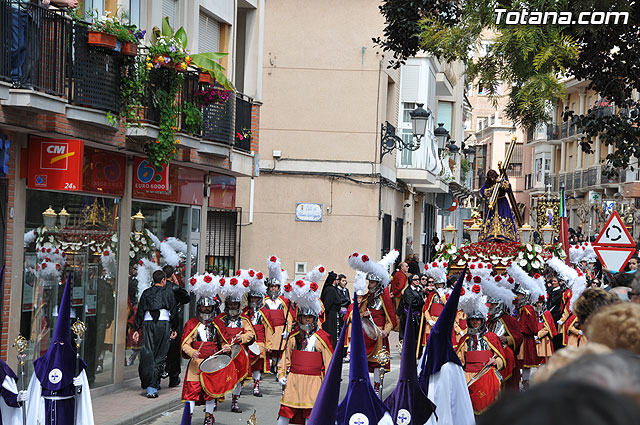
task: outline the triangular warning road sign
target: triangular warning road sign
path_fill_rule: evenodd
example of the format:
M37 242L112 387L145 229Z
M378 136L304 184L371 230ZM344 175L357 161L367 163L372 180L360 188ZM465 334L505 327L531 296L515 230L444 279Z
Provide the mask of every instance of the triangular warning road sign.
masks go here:
M635 254L635 248L602 247L598 246L594 246L594 249L604 267L612 271L622 271L631 257Z
M635 247L636 245L631 235L626 228L622 220L617 211L613 211L593 245L624 247Z

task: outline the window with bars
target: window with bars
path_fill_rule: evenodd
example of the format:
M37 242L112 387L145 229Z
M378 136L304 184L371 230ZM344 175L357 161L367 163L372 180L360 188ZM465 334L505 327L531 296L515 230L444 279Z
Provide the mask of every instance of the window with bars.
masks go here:
M235 270L238 263L237 252L239 236L238 233L238 222L240 210L234 210L211 209L208 211L207 224L206 253L206 268L207 272L220 273L227 275Z
M510 177L521 177L523 169L523 143L517 143L514 148L509 167L506 174ZM506 148L508 148L509 144L506 144Z
M220 52L220 23L209 15L201 12L199 16L199 42L198 47L200 53L209 52Z

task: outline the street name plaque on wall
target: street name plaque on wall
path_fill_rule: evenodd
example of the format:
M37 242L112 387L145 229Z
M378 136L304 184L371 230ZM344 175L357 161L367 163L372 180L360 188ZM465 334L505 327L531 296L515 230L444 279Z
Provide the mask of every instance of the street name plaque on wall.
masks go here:
M296 221L321 222L323 217L323 204L313 203L297 203L296 206L295 215Z

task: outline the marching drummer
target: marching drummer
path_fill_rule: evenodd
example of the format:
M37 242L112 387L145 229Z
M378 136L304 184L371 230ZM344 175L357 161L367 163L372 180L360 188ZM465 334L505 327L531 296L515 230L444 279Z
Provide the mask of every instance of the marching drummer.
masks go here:
M254 343L249 346L249 356L251 365L252 377L254 382L253 395L257 397L262 397L260 390L260 384L261 374L263 370L267 372L266 352L265 343L265 324L266 320L265 316L264 297L266 293L266 288L263 273L250 270L249 274L251 278L248 297L248 306L244 308L242 316L251 321L256 337Z
M217 342L217 331L213 324L215 303L214 298L205 294L200 290L196 295L196 317L190 319L185 325L181 347L183 357L190 359L183 385L182 399L191 405L191 413L195 405L205 404L205 416L204 425L210 425L214 423L213 413L216 405L216 399L204 390L200 381L200 371L199 366L203 361L219 350L219 346ZM191 287L202 289L203 285L198 286L196 277L191 277ZM205 275L209 279L213 279L210 275Z
M332 342L329 334L318 327L318 318L322 310L319 298L320 293L319 286L316 281L310 281L305 278L290 284L285 284L285 296L298 305L298 329L293 331L289 336L278 369L278 380L285 387L278 416L278 425L299 424L304 424L310 415L323 379L326 370L330 363L333 352Z
M226 280L222 277L219 282L224 300L224 311L212 321L218 332L218 340L221 345L227 345L240 344L246 347L255 340L255 333L250 320L246 317L241 316L241 304L242 296L249 291L250 277L244 273L247 272L238 270L235 277ZM243 381L250 373L250 366L247 352L244 347L238 353L232 353L232 361L236 369L235 388L232 393L232 406L231 411L235 413L243 412L239 407L239 400ZM220 378L227 380L229 376Z

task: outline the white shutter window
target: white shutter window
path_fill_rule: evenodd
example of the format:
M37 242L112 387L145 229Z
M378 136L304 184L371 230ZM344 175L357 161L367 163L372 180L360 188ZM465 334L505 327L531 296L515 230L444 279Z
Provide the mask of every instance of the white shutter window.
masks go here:
M437 123L443 123L446 130L451 134L453 134L452 129L452 108L453 104L450 102L446 102L440 101L442 102L438 102Z
M401 95L402 97L401 102L418 102L419 79L420 65L404 65L402 68L402 91Z
M200 53L209 52L220 52L220 23L205 13L200 13L199 18L199 43L198 47Z
M162 19L168 16L170 25L175 28L176 20L177 4L177 0L162 0Z

